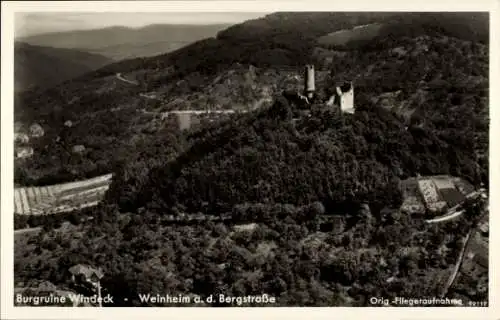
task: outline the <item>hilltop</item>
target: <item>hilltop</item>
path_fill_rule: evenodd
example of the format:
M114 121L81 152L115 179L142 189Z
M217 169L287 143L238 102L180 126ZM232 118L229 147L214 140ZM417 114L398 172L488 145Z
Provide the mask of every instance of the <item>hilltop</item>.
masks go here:
M280 97L271 106L252 113L241 114L229 121L182 135L160 135L155 145L118 168L104 203L94 209L75 213L68 218L73 223L58 226L57 218L42 216L46 232L21 240L25 244L16 257L16 286L27 288L36 287L39 281L50 281L57 292L69 291L68 268L80 263L101 267L105 275L102 281L103 292L116 298L115 306L163 306L139 301L140 292L207 295L221 293L240 296L265 293L275 296L279 306L370 306L369 296L395 297L400 296L424 297L438 294L446 282L460 251L462 238L475 224L479 213L474 206L468 207L464 215L441 226L425 224L422 215L402 212L397 208L403 203L399 179L419 173L448 172L464 176L471 180L480 179L475 164L474 154L468 147L453 143L446 135L416 124L405 129L403 117L383 108L359 107L354 114L341 114L318 105L311 107L311 116L292 121L293 106ZM471 297L485 299L487 293L481 291ZM203 216L202 223L188 217ZM324 225L321 220L330 220L330 227ZM93 218L89 221L82 220L87 215Z
M145 152L158 141L163 141L162 132L177 130L169 126L172 122L161 121L161 112L176 109L250 109L269 106L283 90L291 88L301 89L303 61L312 62L317 66L317 88L327 90L339 80L353 79L355 87L355 102L361 106L386 108L402 116L404 125L414 124L443 132L457 143L470 146L477 151L478 160L485 169L487 165L488 107L487 92L488 49L487 42L469 41L474 37L485 40L483 29L477 27L479 14L431 14L434 22L439 20L440 28L429 26L427 15L405 14L398 20L413 19L411 24L397 24L396 14L383 13L367 14L343 13L277 13L228 28L213 38L202 40L170 53L148 58L139 58L112 64L47 91L35 90L16 97L16 120L27 123L40 122L47 130L46 136L35 149L39 150L36 164L26 161L18 165L19 178L24 177L24 183L51 183L62 182L63 177L81 178L110 172L116 160L134 159L136 154ZM391 21L392 29L399 31L393 36L377 37L359 47L339 48L321 44L317 40L330 33L360 24L383 23ZM65 150L79 144L87 146L88 152L82 155L69 157ZM116 79L116 73L139 83L135 86ZM467 26L460 29L453 28L457 19ZM64 168L55 166L52 156L64 163ZM69 119L75 124L70 130L62 124ZM156 99L147 99L139 94L155 95ZM424 16L426 23L415 23ZM63 144L55 142L58 136L62 138ZM145 115L142 109L154 112ZM50 154L42 151L46 148L51 150Z
M465 215L439 226L426 224L421 215L402 212L398 209L402 202L399 176L447 170L465 175L475 175L471 150L449 144L445 137L433 135L432 131L415 127L406 131L400 118L383 109L357 110L355 114L338 115L330 111L316 110L311 116L293 124L286 101L279 100L275 105L256 114L245 114L230 122L193 133L183 142L170 139L153 152L162 152L129 162L117 170L105 202L96 208L79 213L65 229L47 231L58 226L49 216L44 216L47 232L31 237L18 255L15 264L17 286L30 287L40 280L52 282L59 291L68 289L68 268L81 262L102 268L105 275L101 282L104 292L113 295L117 302L111 306L162 306L139 301L140 292L207 295L221 293L240 296L265 293L275 296L279 306L370 306L367 297L378 295L390 298L400 296L424 297L437 295L452 271L465 235L480 215L474 205L468 206ZM462 159L460 163L449 163L450 155ZM187 219L191 215L200 215L206 219ZM330 227L323 226L321 220L330 220ZM481 292L472 298L485 298L485 292ZM93 218L89 221L80 220L87 215ZM177 223L171 216L182 218Z

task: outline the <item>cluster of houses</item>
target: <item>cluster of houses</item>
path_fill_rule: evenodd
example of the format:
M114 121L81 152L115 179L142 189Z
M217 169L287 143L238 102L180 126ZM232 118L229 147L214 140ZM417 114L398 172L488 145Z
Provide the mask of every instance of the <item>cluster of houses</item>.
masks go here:
M27 132L23 132L22 124L16 123L15 126L14 140L15 146L15 158L28 158L34 155L33 147L29 145L32 139L42 137L45 133L41 125L37 123L32 124L28 129Z
M34 140L44 136L45 132L42 126L38 123L34 123L26 130L21 123L15 123L14 144L14 148L15 158L19 159L23 159L30 158L34 155L34 150L32 145ZM74 145L71 149L73 153L82 153L86 150L84 145ZM69 128L73 126L73 121L67 120L63 125ZM57 137L57 142L60 142L60 137Z

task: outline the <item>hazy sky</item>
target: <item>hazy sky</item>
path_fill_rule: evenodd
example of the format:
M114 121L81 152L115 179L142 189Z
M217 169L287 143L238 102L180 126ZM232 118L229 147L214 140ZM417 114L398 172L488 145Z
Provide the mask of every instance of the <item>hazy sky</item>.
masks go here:
M59 12L57 13L16 13L15 18L15 36L19 37L50 32L94 29L113 26L140 27L152 24L231 24L238 23L263 16L269 13L241 12L233 12L211 13L203 12L199 13L187 12L173 13L175 12L151 13L119 13L115 12L109 13L91 13L79 12L77 13Z

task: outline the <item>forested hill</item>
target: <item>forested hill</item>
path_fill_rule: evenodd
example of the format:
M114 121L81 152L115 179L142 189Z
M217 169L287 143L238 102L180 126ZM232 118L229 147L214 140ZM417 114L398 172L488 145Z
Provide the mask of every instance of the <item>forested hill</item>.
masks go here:
M293 110L283 99L268 109L190 135L187 141L177 140L172 136L140 159L128 162L117 171L105 203L95 208L73 214L69 223L56 230L48 230L55 225L52 216L42 216L46 230L19 243L15 261L16 287L32 290L42 281L48 281L61 291L70 288L68 267L81 263L102 268L105 275L101 281L103 294L111 294L116 302L105 306L166 306L138 299L141 292L208 296L214 294L241 296L266 293L276 298L277 306L370 306L369 296L383 296L389 299L400 296L420 298L437 295L445 284L459 255L463 237L477 221L479 210L471 206L462 217L439 226L424 223L421 216L400 213L398 207L401 203L400 177L422 173L448 172L472 179L479 177L470 147L454 143L453 137L414 125L406 130L400 117L382 108L360 109L353 115L340 115L330 110L315 108L311 117L294 122L291 118ZM484 291L471 294L471 299L487 299ZM193 214L205 218L202 223L187 218ZM212 218L229 217L229 221L205 221ZM88 213L94 219L84 222L80 219ZM480 276L470 279L472 289ZM231 306L223 302L211 306ZM323 225L321 219L334 219ZM184 221L172 222L171 216Z
M317 86L320 91L328 89L337 81L354 80L356 105L386 108L403 117L404 125L414 124L453 135L456 143L473 147L481 167L486 169L488 156L488 71L487 14L479 13L365 13L277 13L229 28L214 38L203 40L168 54L115 63L46 91L32 91L16 97L16 120L28 123L40 122L46 130L46 136L35 145L36 161L28 160L16 165L16 181L22 184L39 184L56 183L110 172L116 162L138 158L139 154L151 154L147 149L162 141L166 128L156 120L139 112L143 108L157 112L179 109L231 108L244 109L272 99L288 87L300 87L304 62L313 62L317 70ZM348 32L354 25L371 23L386 24L385 28L373 29L359 41L358 32ZM77 144L86 145L87 153L69 156L66 150ZM140 86L131 86L117 80L116 73L139 82ZM138 94L152 92L158 97L157 101L147 101ZM70 130L63 125L68 119L75 123ZM340 40L351 39L344 45L338 45ZM340 29L348 31L337 34Z
M255 42L260 41L268 44L269 48L278 47L274 44L285 45L291 40L300 40L305 46L315 42L318 38L332 32L374 24L384 25L376 38L407 36L414 37L422 35L443 35L486 43L489 39L487 13L460 13L442 12L438 13L424 12L417 13L411 12L337 12L333 13L327 12L280 12L233 26L218 33L217 39L238 42Z
M114 61L100 54L94 54L80 50L63 49L50 47L36 46L21 42L16 42L14 47L15 53L14 69L15 75L15 81L14 90L21 91L31 89L38 87L45 89L65 81L88 73Z
M372 45L387 38L414 37L425 35L432 36L445 36L487 44L489 40L489 32L488 13L476 12L459 13L443 12L436 13L386 12L369 13L357 12L349 13L337 12L333 13L325 12L280 12L232 26L218 33L217 37L202 40L168 54L149 59L134 59L111 65L101 70L101 75L118 70L132 70L169 65L175 65L181 74L194 71L217 72L221 68L236 62L252 64L256 66L301 65L311 60L310 56L320 37L336 31L373 23L382 24L383 28L368 41L359 42L355 39L345 48L358 49L365 45Z
M197 134L191 137L190 147L173 160L152 170L148 179L138 179L129 173L122 172L120 176L133 177L125 181L117 178L110 194L121 202L125 211L134 211L141 207L155 208L162 212L186 211L193 213L205 210L218 212L230 209L234 205L247 202L306 204L317 201L333 205L352 202L384 206L398 203L400 195L398 191L398 180L411 176L444 173L460 176L477 183L487 177L487 167L479 167L471 140L459 129L436 130L416 125L405 127L403 118L383 109L360 106L354 115L342 115L318 106L311 116L292 122L292 110L286 100L279 99L273 107L254 116L248 115ZM136 173L142 170L135 168Z

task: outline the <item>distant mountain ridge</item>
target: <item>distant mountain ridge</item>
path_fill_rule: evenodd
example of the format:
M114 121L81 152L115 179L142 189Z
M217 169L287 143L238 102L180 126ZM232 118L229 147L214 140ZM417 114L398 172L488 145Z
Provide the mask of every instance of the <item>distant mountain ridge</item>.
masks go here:
M20 38L19 40L33 45L49 46L57 48L78 49L102 55L114 60L119 60L131 58L152 56L172 51L180 48L190 43L206 38L213 37L220 31L228 27L228 24L198 25L177 25L155 24L139 28L131 28L118 26L100 29L71 31L42 34Z
M71 49L64 49L31 45L26 43L15 42L15 68L15 90L20 91L27 90L36 87L48 88L52 86L94 70L114 61L104 56Z

